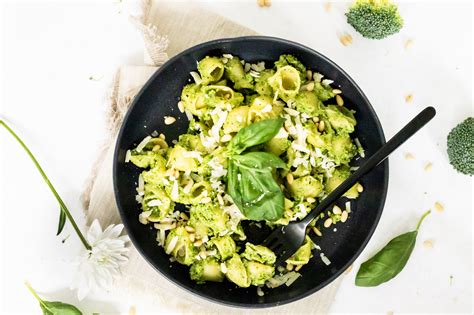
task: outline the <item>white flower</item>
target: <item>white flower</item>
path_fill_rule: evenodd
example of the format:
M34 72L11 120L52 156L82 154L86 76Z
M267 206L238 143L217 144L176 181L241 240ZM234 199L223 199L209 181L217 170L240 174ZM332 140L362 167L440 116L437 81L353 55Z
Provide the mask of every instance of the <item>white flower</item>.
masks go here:
M80 301L92 291L111 288L113 282L120 274L120 269L128 260L128 250L125 246L129 239L127 235L120 236L123 229L123 224L108 226L103 232L97 219L96 218L91 225L87 233L87 240L92 249L85 252L79 259L76 280L72 288L77 288L77 296Z

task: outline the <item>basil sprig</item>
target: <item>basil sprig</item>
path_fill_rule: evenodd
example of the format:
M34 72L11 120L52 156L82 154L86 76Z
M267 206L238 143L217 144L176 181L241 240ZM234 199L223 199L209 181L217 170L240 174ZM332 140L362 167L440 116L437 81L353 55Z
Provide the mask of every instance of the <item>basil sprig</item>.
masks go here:
M387 245L374 256L362 264L357 274L355 282L356 286L370 287L377 286L392 279L402 271L406 264L414 248L419 228L421 224L430 211L427 211L420 219L415 230L400 235L391 240Z
M28 284L30 283L25 283L25 284L29 290L34 296L38 301L42 310L44 315L82 315L81 311L73 305L65 303L58 301L46 301L40 298L36 291Z
M279 157L267 152L251 152L240 154L244 151L249 148L266 142L273 138L278 132L282 126L284 119L269 119L251 125L241 129L229 144L229 152L231 153L229 158L227 180L227 189L234 202L245 216L251 220L259 220L275 221L282 217L284 210L284 196L278 184L275 180L273 174L275 169L279 168L286 169L286 165Z
M230 142L228 147L231 152L237 154L241 153L250 147L265 143L273 138L279 131L283 124L284 120L282 117L277 119L269 119L265 120L255 123L243 128L234 136Z

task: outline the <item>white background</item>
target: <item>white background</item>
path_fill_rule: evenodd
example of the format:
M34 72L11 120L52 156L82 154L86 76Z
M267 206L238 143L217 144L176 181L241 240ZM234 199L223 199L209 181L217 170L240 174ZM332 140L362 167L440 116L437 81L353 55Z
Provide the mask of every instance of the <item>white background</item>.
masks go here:
M473 113L472 82L472 3L400 3L400 11L406 22L402 32L383 41L364 40L344 21L345 3L335 4L330 12L326 12L322 2L294 2L274 0L270 8L259 8L255 2L209 2L201 4L262 34L287 38L307 45L326 55L347 71L364 90L377 112L388 138L420 110L429 105L435 106L438 112L434 121L390 158L390 180L388 197L381 221L369 244L345 278L331 309L332 313L385 313L389 311L417 313L472 313L472 179L455 172L447 162L446 136L451 127ZM12 1L1 7L2 81L1 117L9 121L30 146L82 227L83 219L79 197L105 134L105 114L104 97L117 67L123 64L142 64L142 42L139 34L127 20L131 0L109 2L87 2L68 4L59 1L36 3ZM56 237L58 206L37 172L21 149L0 129L1 199L2 313L37 314L41 311L22 283L27 280L46 297L74 303L86 312L127 313L130 305L136 305L138 314L172 311L151 301L131 300L110 292L79 302L68 288L73 276L71 263L81 247L69 224L61 237ZM354 285L355 273L361 263L371 256L393 237L413 228L422 213L432 207L436 200L445 205L444 213L433 211L421 228L418 244L404 271L395 279L376 288L359 288ZM353 36L353 44L344 48L337 37L345 31ZM435 246L430 250L421 246L424 240L431 240ZM403 46L407 39L413 39L413 46L407 50ZM406 104L404 97L412 92L414 101ZM415 160L404 160L407 151L415 155ZM423 169L428 161L434 165L429 173ZM61 240L70 233L64 245ZM99 81L89 80L94 75Z

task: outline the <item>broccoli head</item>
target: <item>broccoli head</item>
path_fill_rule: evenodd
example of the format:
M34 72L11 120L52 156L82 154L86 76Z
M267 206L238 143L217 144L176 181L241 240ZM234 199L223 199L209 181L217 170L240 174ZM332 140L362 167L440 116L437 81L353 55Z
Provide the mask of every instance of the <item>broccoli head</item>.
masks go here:
M398 11L397 5L388 0L356 0L354 4L350 7L348 12L346 13L347 21L358 32L364 37L372 39L382 39L387 37L400 31L403 26L403 20Z
M448 135L447 140L447 151L450 163L456 170L464 174L472 176L474 173L474 117L469 117L452 129Z

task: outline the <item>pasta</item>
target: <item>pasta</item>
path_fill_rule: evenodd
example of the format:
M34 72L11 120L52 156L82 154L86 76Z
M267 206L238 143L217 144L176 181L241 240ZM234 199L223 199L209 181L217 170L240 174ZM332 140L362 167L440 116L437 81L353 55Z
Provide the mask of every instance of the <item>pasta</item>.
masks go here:
M275 287L282 279L296 280L299 276L285 270L275 270L275 253L263 246L247 242L241 222L248 219L228 193L229 144L240 131L259 122L280 118L284 120L282 128L269 140L247 150L251 152L260 150L276 161L280 161L286 166L273 169L274 186L284 194L283 213L278 219L266 224L275 226L304 218L315 204L342 183L351 173L350 162L358 154L363 154L362 147L355 145L351 137L357 122L352 111L333 102L335 94L329 80L322 80L322 75L307 76L307 68L292 55L282 55L273 68L267 69L264 63L249 64L235 56L225 55L221 57L208 56L198 62L197 71L192 73L195 82L182 87L180 103L190 119L188 132L179 136L179 140L171 146L161 137L148 136L126 155L128 160L142 170L137 185L137 201L141 206L140 223L153 225L157 231L157 242L175 262L190 266L190 278L200 284L209 281L220 282L226 279L240 287L261 286ZM301 267L309 263L316 245L308 235L304 243L296 253L286 261L288 270ZM321 237L322 224L329 217L334 224L341 221L341 211L328 211L312 222ZM350 199L358 198L359 192L357 184L344 195ZM248 181L250 174L240 174L238 180ZM178 210L177 204L187 205L186 210Z

